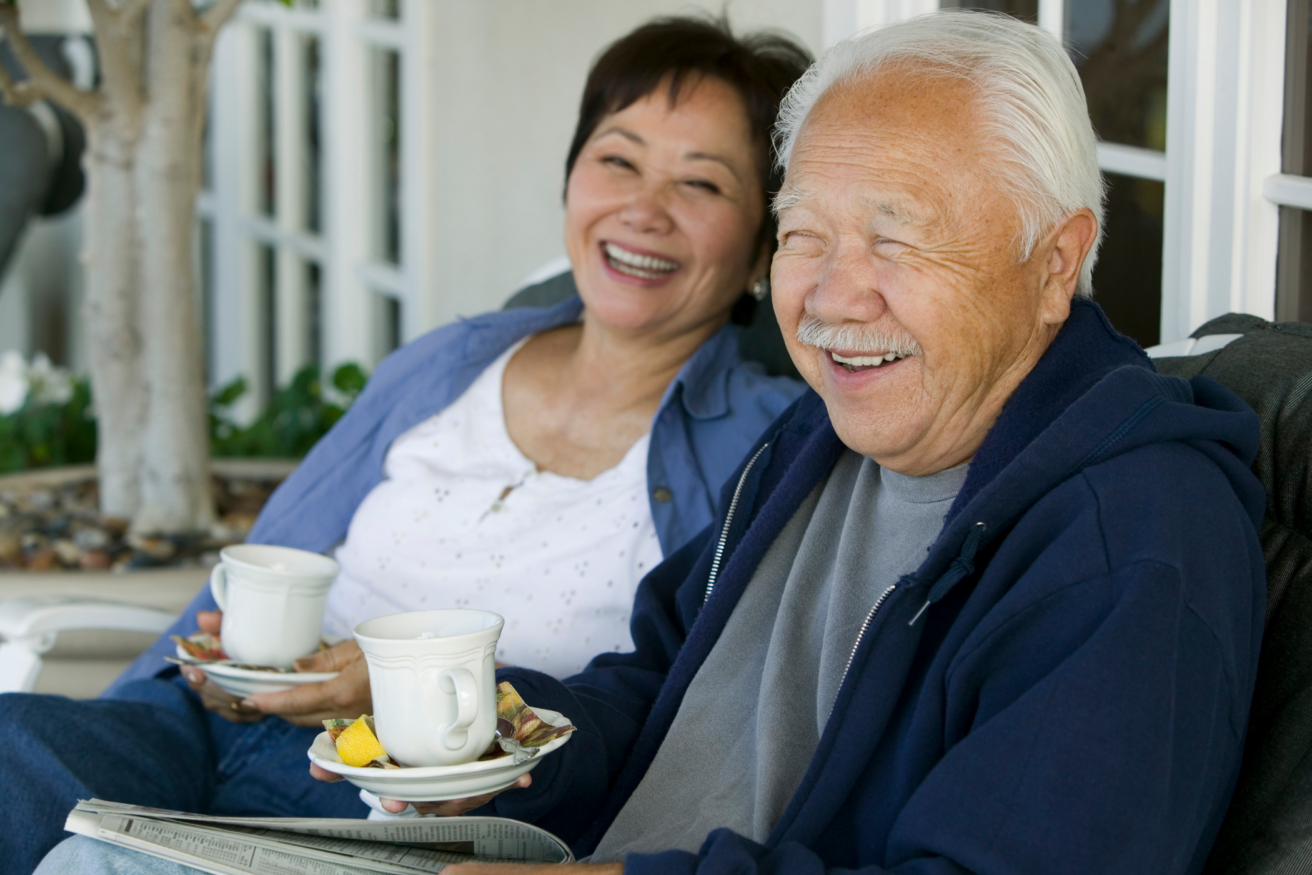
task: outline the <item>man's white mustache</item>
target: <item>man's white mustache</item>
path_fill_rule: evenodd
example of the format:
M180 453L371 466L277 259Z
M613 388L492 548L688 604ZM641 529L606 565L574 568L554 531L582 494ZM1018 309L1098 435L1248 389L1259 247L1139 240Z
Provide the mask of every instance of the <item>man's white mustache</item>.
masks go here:
M840 350L846 353L894 353L899 357L918 355L921 351L920 345L909 335L901 331L893 331L879 326L855 323L832 324L806 313L797 328L797 341L804 345L827 350Z

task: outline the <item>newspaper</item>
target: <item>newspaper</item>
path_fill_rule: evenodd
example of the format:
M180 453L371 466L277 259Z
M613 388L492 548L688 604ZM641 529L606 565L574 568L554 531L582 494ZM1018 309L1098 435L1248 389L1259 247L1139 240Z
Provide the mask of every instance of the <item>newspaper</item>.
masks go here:
M482 817L424 817L382 821L351 819L214 817L94 800L79 802L66 821L67 830L183 864L216 875L410 875L441 872L446 866L464 861L554 863L574 861L571 851L561 839L532 825L509 819Z

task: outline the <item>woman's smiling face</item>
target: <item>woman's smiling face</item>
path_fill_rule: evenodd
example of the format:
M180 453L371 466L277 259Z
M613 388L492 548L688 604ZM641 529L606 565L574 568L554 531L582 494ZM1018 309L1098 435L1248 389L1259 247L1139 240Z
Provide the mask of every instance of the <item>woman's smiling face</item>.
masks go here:
M566 246L588 314L614 331L663 338L701 329L708 333L724 321L736 298L766 272L767 254L756 246L765 211L760 180L760 162L767 159L752 142L750 124L742 100L731 86L718 79L704 78L684 84L676 103L670 104L666 82L635 103L604 118L583 148L568 180L566 196Z

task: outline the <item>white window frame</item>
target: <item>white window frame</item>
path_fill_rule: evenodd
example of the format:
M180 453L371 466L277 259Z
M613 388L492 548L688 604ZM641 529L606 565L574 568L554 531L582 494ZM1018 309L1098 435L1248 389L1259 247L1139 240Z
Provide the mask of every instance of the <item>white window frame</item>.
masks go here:
M1183 339L1205 321L1228 312L1242 312L1273 319L1280 205L1312 209L1312 180L1280 174L1285 66L1287 0L1171 0L1166 153L1112 143L1099 144L1099 165L1104 171L1165 182L1161 343ZM855 32L937 9L939 0L825 0L825 38L828 45ZM1077 0L1039 0L1039 25L1058 35L1063 32L1066 4Z
M431 223L433 179L431 97L434 57L431 49L434 5L426 0L402 0L400 19L392 21L367 16L367 0L320 0L318 8L286 7L271 0L248 0L216 41L211 89L211 181L198 203L198 213L212 224L213 242L211 289L212 386L222 385L242 375L251 388L237 414L249 418L266 404L264 334L257 246L269 246L276 252L276 385L284 385L310 358L305 327L308 316L304 262L319 265L322 373L351 360L371 369L386 350L377 348L378 293L401 303L400 341L410 340L433 326L433 297L422 292L430 287L435 268L423 245L423 228ZM396 52L400 60L400 264L383 263L372 250L377 212L360 206L380 202L371 189L381 177L368 123L370 106L369 53L374 47ZM300 37L318 38L320 82L319 232L304 231L304 179L299 169L305 154L305 86ZM275 217L259 213L257 165L261 146L255 107L259 98L257 36L266 27L273 37L275 114L273 143L277 168Z

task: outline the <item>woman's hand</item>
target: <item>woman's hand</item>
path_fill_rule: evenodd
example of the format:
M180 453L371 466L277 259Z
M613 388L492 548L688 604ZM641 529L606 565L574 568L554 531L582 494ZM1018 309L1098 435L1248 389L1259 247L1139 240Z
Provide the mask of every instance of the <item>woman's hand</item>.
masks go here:
M381 802L384 809L390 812L399 814L405 810L408 805L413 805L420 814L443 816L458 816L485 805L502 792L513 789L527 788L532 784L531 776L526 773L510 786L494 792L474 797L436 802L408 802L383 798ZM330 783L343 780L342 776L324 769L311 762L310 773L315 779Z
M197 694L206 708L234 723L243 723L256 722L264 718L264 714L244 706L238 698L233 696L211 682L203 670L195 666L185 666L180 670L193 692ZM199 611L196 616L201 631L221 637L222 611Z
M243 700L231 695L210 681L202 669L195 666L183 666L182 673L190 687L200 698L207 709L237 723L256 722L269 715L280 716L297 726L316 726L326 719L338 717L350 718L373 712L366 661L356 642L349 640L296 661L295 668L302 672L339 672L338 677L326 682L303 685L284 692L253 694ZM221 638L222 611L201 611L196 614L200 630Z
M328 681L300 686L281 692L252 694L240 702L241 707L260 716L276 715L298 726L317 726L327 718L353 718L373 713L367 663L356 641L349 640L296 661L295 666L299 672L339 672L338 677Z

